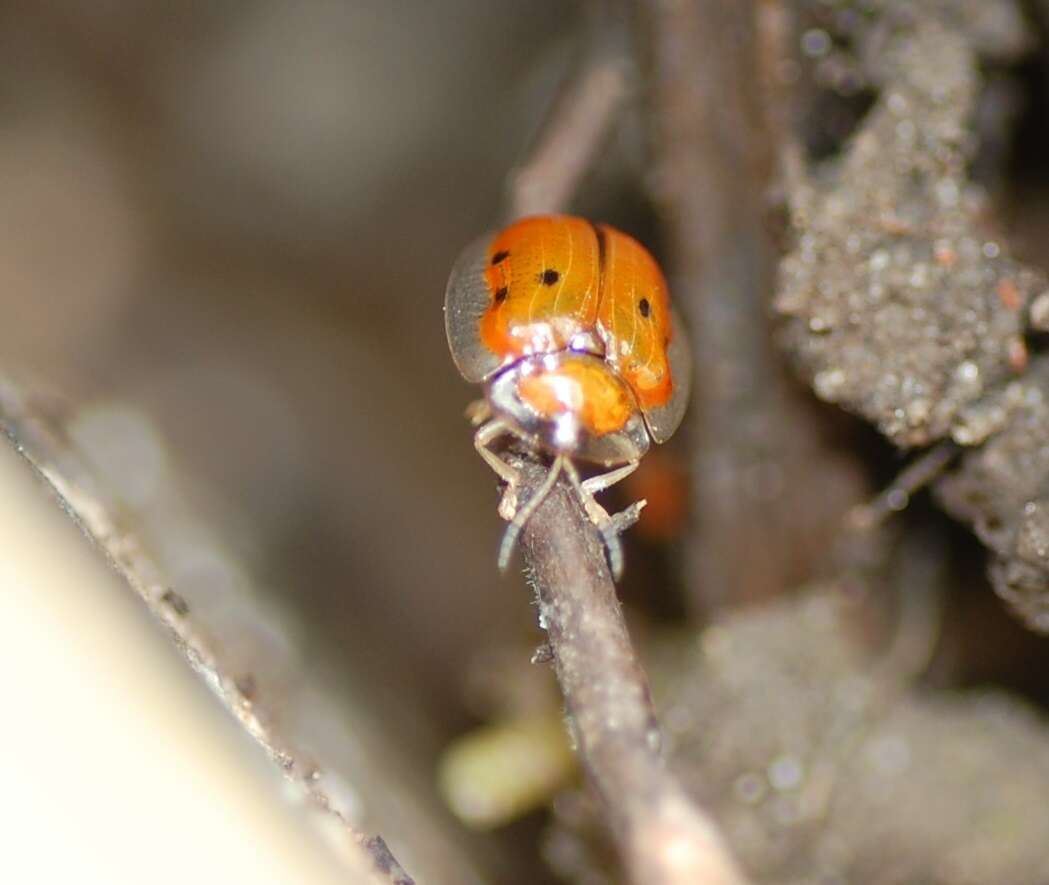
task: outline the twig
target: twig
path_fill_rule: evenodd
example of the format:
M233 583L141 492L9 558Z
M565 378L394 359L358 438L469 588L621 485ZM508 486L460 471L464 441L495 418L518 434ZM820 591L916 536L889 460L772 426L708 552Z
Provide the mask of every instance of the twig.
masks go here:
M596 58L577 75L557 102L528 160L512 176L510 186L510 216L514 218L563 210L607 135L616 112L628 93L628 70L624 59L604 54Z
M858 475L839 457L831 457L811 408L789 384L773 345L769 319L773 248L768 229L768 199L786 120L770 108L784 96L775 86L776 69L789 28L783 4L765 0L679 0L637 0L650 31L655 148L653 190L666 222L670 280L674 295L690 323L696 374L688 424L694 456L691 473L694 534L689 545L689 582L695 607L702 608L773 596L809 574L839 527L843 511L851 504ZM817 481L822 495L810 494Z
M404 870L394 856L381 836L375 835L363 839L361 843L374 865L375 869L389 880L390 885L414 885L414 881Z
M524 530L522 547L539 609L540 624L545 627L580 760L596 790L633 882L639 885L737 885L744 881L715 824L694 804L665 766L660 750L660 734L650 698L647 680L632 648L598 534L563 478L542 504ZM512 463L521 471L525 498L542 483L548 470L531 458L512 454Z
M867 531L881 524L889 516L906 508L912 496L938 476L961 451L961 447L950 439L938 444L918 457L895 478L890 485L869 502L855 507L848 515L847 526L857 531Z
M96 490L97 481L58 426L43 416L49 413L0 376L0 446L9 444L25 459L60 506L88 540L102 553L115 573L144 601L150 611L167 629L190 666L206 681L231 713L313 805L331 816L350 838L347 845L360 845L360 855L352 860L371 868L370 885L411 885L412 881L395 861L380 837L369 837L359 832L339 809L339 803L324 789L321 769L278 734L264 708L245 687L246 680L228 668L203 625L198 624L186 601L171 586L145 544Z
M762 462L773 464L767 423L778 411L778 381L768 345L765 298L769 287L770 250L762 229L760 200L769 172L769 156L756 98L756 65L751 0L728 4L702 0L674 4L644 0L652 36L657 145L656 194L668 222L671 284L691 326L696 364L696 394L690 411L692 440L697 457L692 470L695 531L691 583L701 589L703 605L731 603L730 591L748 598L774 593L778 582L775 543L766 515L776 504L748 493L748 478ZM759 544L765 552L755 559L751 552Z

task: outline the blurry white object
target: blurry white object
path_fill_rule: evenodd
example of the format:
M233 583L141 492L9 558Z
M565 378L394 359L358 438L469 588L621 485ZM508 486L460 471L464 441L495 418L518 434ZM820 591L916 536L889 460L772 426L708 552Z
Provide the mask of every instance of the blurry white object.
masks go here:
M332 824L295 801L261 748L242 731L200 680L194 677L162 631L44 491L26 464L5 444L0 446L0 654L5 688L0 713L0 781L4 786L0 823L5 848L0 858L0 880L12 882L187 883L343 883L371 878L353 852L334 852L339 835L323 831Z

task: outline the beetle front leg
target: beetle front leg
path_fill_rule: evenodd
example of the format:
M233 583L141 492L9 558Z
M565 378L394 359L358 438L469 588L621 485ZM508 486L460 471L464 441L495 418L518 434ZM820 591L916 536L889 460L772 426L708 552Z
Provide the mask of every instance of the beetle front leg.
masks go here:
M636 470L639 465L639 461L634 461L606 473L595 476L581 481L576 471L573 481L582 503L591 521L600 526L605 524L611 517L602 505L598 503L594 496L598 492L605 490L625 478Z
M474 427L478 427L486 423L492 416L491 406L485 398L480 398L469 403L465 411L465 415L470 422Z
M609 565L614 579L618 580L623 571L623 555L619 535L626 526L633 524L646 502L642 500L634 504L621 514L610 516L603 506L596 501L594 494L609 487L623 479L636 469L639 462L634 461L614 470L582 481L575 467L569 460L565 459L565 471L577 493L588 517L600 531L608 556Z
M506 486L498 508L499 515L506 521L512 521L517 511L517 492L521 482L519 471L503 460L488 447L498 437L512 432L511 428L498 419L494 419L480 427L474 436L474 444L477 451L494 472L505 482Z
M586 495L592 499L593 495L608 488L624 479L635 471L639 465L640 461L632 461L623 466L603 474L592 477L581 482L581 488Z

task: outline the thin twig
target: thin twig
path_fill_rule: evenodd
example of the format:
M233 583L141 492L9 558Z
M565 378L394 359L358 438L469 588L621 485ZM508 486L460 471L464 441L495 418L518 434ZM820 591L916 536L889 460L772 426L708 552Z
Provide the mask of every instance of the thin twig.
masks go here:
M8 381L0 376L0 445L10 444L28 463L64 512L106 559L116 574L143 600L152 614L165 626L190 666L206 681L231 713L313 805L330 814L362 852L354 861L371 867L371 885L412 885L412 880L395 861L380 837L363 835L339 809L340 803L325 792L319 766L278 734L264 707L244 689L245 678L237 676L227 665L204 626L197 623L185 600L172 588L163 571L140 538L96 491L97 480L57 424L45 417L49 412Z
M545 627L579 758L597 793L633 882L639 885L737 885L744 881L715 824L695 805L665 765L660 752L660 732L652 706L647 680L631 645L599 535L563 478L540 506L523 532L523 551L537 599L541 625ZM548 470L532 458L511 454L511 461L522 473L524 498L539 488Z
M561 211L569 201L599 148L606 139L616 112L628 94L628 67L624 59L603 53L582 69L557 102L528 160L511 176L510 214L512 218Z
M960 452L962 447L948 439L938 444L918 457L893 480L891 484L870 501L853 509L848 515L847 526L857 531L867 531L879 525L892 514L904 510L913 495L937 477Z
M378 835L363 838L361 844L371 859L376 870L384 876L388 877L390 885L414 885L414 880L406 873L392 853L383 838Z

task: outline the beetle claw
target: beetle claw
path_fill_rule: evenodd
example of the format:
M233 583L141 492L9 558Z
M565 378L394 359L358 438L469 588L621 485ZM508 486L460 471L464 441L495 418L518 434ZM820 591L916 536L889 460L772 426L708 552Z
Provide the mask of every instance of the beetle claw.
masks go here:
M491 418L491 409L486 399L480 398L469 403L465 411L465 415L471 424L476 427L479 427Z
M513 521L516 515L518 506L517 484L513 482L508 482L505 488L498 507L498 513L501 518L509 522Z
M648 501L642 500L632 504L624 510L607 518L603 524L598 524L605 550L608 565L614 581L618 581L622 576L624 561L621 542L619 536L638 521L641 510L645 507Z

